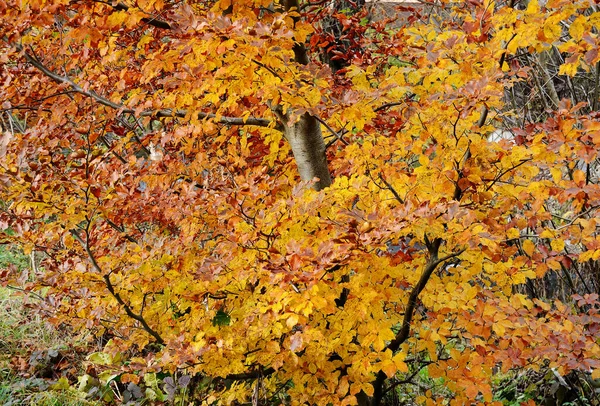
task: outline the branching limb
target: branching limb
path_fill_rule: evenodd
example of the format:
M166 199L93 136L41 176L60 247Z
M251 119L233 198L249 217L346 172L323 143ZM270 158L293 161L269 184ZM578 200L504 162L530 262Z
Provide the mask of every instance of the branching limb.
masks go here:
M161 345L165 343L162 337L154 330L148 324L141 313L139 314L134 313L130 306L126 303L120 295L115 289L110 279L110 274L104 272L99 265L92 252L87 241L84 241L76 230L70 230L71 235L79 242L86 252L88 259L96 271L103 276L108 291L123 308L129 317L137 321L142 325L143 329L155 339L157 343L161 344Z
M394 339L387 345L386 349L396 352L403 343L409 338L411 325L419 294L422 292L438 265L458 256L466 250L462 249L458 251L440 258L438 256L439 248L442 242L441 238L437 238L432 241L425 235L425 243L429 252L429 260L419 280L412 290L408 300L401 329L396 335ZM374 388L374 393L372 401L372 406L379 406L384 393L383 385L388 376L381 370L377 375L376 379L373 384Z
M411 375L406 378L405 379L394 382L384 391L384 394L390 391L396 387L400 385L408 384L410 383L414 383L413 380L421 371L424 367L429 365L433 363L432 361L424 361L420 363L420 364L414 371Z
M500 172L492 181L486 188L486 191L489 191L503 176L527 162L531 161L531 158L527 158L529 159L524 159L520 162L512 167Z
M409 101L413 100L416 95L413 93L407 95L403 101L391 102L383 104L378 107L374 109L374 112L378 112L389 108L406 104Z
M246 380L252 380L268 376L274 373L275 369L272 368L262 369L262 367L254 371L236 374L232 374L228 375L223 379L228 380L233 380L237 381Z
M40 295L32 291L15 286L10 285L6 285L6 288L10 290L18 291L34 297L42 301L45 301L46 299Z
M138 244L138 241L133 237L126 233L124 227L118 225L109 219L105 218L106 223L111 227L123 235L124 238L133 243Z
M324 126L335 138L335 139L330 142L326 145L326 149L327 148L332 145L335 141L340 141L344 143L345 145L349 145L348 141L344 140L343 138L343 134L338 133L322 119L316 116L314 116L316 120Z
M388 190L392 193L395 198L400 204L404 204L404 201L398 193L389 182L386 181L382 173L379 173L378 177L383 183Z
M92 91L85 90L68 77L57 74L48 68L34 56L28 52L24 52L25 59L45 75L59 83L66 84L70 86L72 92L78 93L90 98L103 105L114 109L124 113L135 115L135 110L128 108L122 104L114 102ZM272 121L267 119L250 117L248 118L223 116L217 119L215 113L197 112L198 119L211 119L218 123L228 125L248 125L266 127L272 126ZM160 109L162 110L147 110L142 112L139 116L146 117L178 117L183 118L188 116L188 112L184 110Z
M222 116L219 120L215 120L216 123L228 125L250 125L264 127L269 127L272 125L272 121L267 119L250 117L248 118L234 117ZM151 110L145 111L140 114L142 117L151 116L159 118L166 117L174 117L185 118L188 114L187 110L177 109L179 110L165 109L160 110L150 111ZM197 115L198 119L215 119L216 115L213 113L198 112Z

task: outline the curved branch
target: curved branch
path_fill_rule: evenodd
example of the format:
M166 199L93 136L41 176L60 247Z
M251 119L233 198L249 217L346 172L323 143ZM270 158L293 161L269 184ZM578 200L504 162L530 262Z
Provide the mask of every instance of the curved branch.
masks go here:
M122 104L114 102L92 91L85 90L68 77L60 75L52 71L48 68L35 57L27 52L24 52L25 60L39 70L45 75L57 82L69 85L72 91L83 95L90 98L103 105L121 111L119 112L135 115L135 110L127 107ZM251 117L247 118L222 116L218 118L215 113L197 112L198 119L211 119L220 124L231 125L248 125L264 127L271 127L273 123L271 120ZM184 110L160 109L162 110L148 110L144 111L140 114L143 118L149 116L156 117L178 117L183 118L188 116L188 112Z
M88 259L96 271L103 276L108 291L123 308L129 317L137 321L142 325L143 329L155 339L157 343L161 345L165 343L162 337L154 330L148 324L141 313L139 314L134 313L129 305L124 301L120 295L115 289L110 279L110 276L102 270L91 251L87 242L82 239L76 230L70 230L71 235L80 243L86 252Z
M271 375L275 372L274 368L269 367L269 368L263 370L262 368L254 371L243 373L226 375L228 376L222 379L228 380L234 380L238 381L245 380L251 380Z
M426 236L426 244L430 254L430 258L418 282L413 288L409 297L400 331L396 334L395 338L385 347L395 353L402 344L409 338L412 319L419 295L425 287L428 281L438 265L458 256L466 250L462 249L456 252L438 259L438 253L442 240L438 238L433 241L429 241ZM379 405L384 394L383 385L388 376L381 370L377 375L373 385L374 389L374 393L372 401L372 405Z

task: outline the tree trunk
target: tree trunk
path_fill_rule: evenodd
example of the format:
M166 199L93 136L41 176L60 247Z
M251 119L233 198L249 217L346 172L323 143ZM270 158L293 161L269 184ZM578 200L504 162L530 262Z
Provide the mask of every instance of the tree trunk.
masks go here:
M331 185L331 179L327 164L324 142L319 121L314 117L306 113L301 116L300 120L290 126L284 126L283 132L291 147L299 172L300 176L303 181L311 181L316 178L318 179L312 188L319 190Z
M322 134L320 122L313 116L307 113L303 114L298 121L291 125L288 125L288 117L277 114L277 108L274 112L278 115L283 128L283 132L285 137L290 144L299 172L300 176L303 181L311 181L316 178L318 179L313 186L314 189L319 190L331 185L331 177L328 168L325 150L325 145ZM295 58L298 63L306 65L310 62L304 44L296 43L294 47ZM298 0L283 0L281 3L286 11L299 10ZM298 22L298 17L294 17L294 21Z

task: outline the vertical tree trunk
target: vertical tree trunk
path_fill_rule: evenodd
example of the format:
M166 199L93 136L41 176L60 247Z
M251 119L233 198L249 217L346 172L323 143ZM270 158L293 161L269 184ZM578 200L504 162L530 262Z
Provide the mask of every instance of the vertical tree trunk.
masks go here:
M319 179L313 186L314 189L319 190L331 185L331 177L328 168L325 150L325 145L322 134L320 122L315 117L305 112L298 121L291 125L287 124L287 117L279 115L280 120L283 126L283 133L290 144L302 181L311 181L315 178ZM310 62L304 44L296 43L294 47L295 60L304 66ZM283 0L281 3L287 12L293 9L299 10L298 0ZM297 21L298 17L293 20Z
M306 113L300 117L300 120L290 126L284 125L284 135L290 144L302 181L310 181L318 177L318 181L312 186L317 190L323 189L331 184L331 179L327 164L324 142L319 121L314 117Z

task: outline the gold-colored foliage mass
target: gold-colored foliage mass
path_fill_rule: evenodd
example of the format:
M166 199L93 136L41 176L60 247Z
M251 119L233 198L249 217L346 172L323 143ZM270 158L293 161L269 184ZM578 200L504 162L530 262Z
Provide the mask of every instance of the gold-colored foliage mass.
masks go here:
M527 6L500 1L442 2L432 10L419 9L400 26L378 21L370 7L335 12L317 2L251 0L199 2L148 0L113 2L90 1L0 0L1 117L0 168L3 237L43 254L42 272L27 289L45 291L56 323L114 337L107 352L150 354L115 367L122 373L184 372L213 379L208 403L248 402L259 384L265 397L284 393L293 404L350 405L368 399L378 405L387 388L424 370L453 393L454 404L493 403L491 384L495 372L548 365L563 375L574 370L599 372L597 284L578 291L579 302L551 301L523 286L600 258L597 215L600 202L598 155L600 141L598 73L600 12L587 0L530 0ZM317 182L298 175L303 151L311 164L323 160L333 180ZM299 152L294 142L308 134L326 145L325 154L311 153L312 140ZM428 392L416 400L431 405L437 395ZM340 32L327 31L334 18Z

